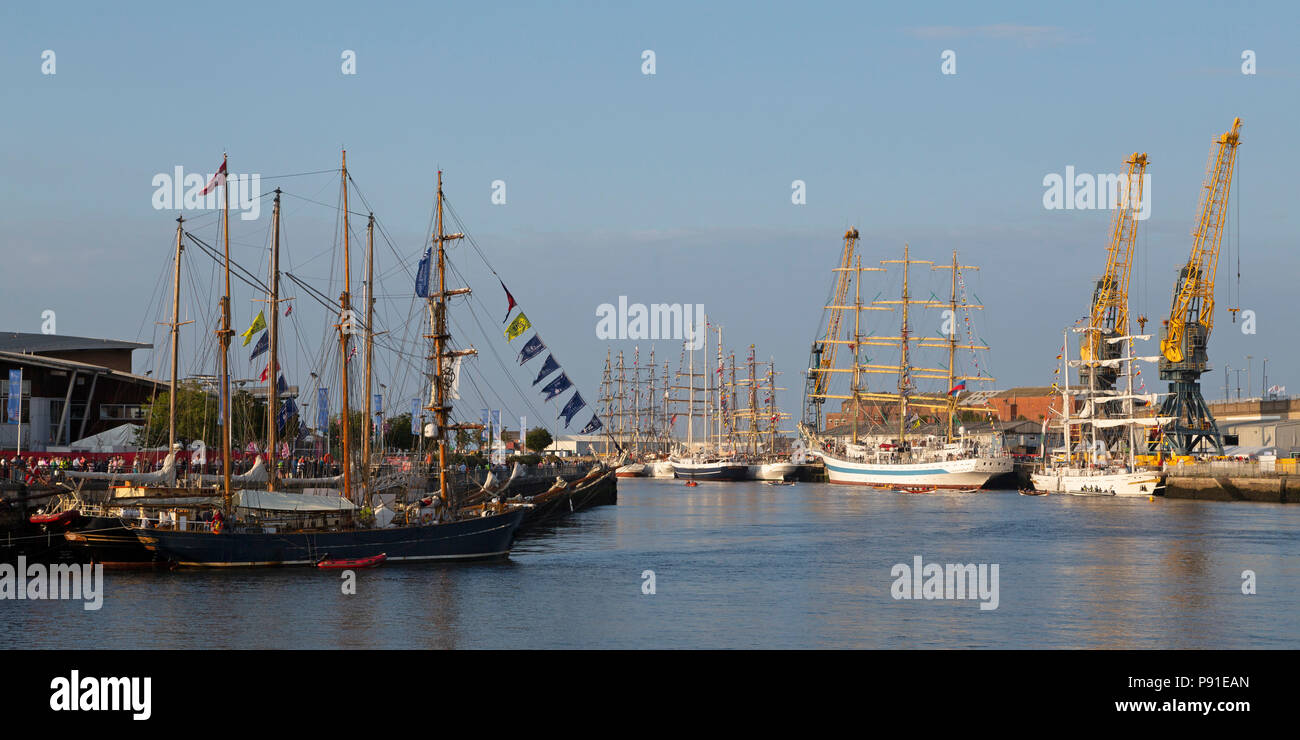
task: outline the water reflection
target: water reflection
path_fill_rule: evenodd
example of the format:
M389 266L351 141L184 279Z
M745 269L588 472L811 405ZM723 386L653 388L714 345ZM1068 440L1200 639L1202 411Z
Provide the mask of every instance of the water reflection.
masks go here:
M436 565L396 564L356 572L356 595L343 595L341 575L300 569L236 572L108 573L103 610L86 613L77 602L0 602L0 645L7 647L407 648L670 647L870 648L965 647L1187 648L1296 647L1300 596L1291 585L1300 582L1300 506L1058 496L1023 497L1011 492L904 494L816 484L779 487L750 483L705 483L690 489L674 481L620 480L619 505L580 513L522 540L506 563ZM890 568L918 555L933 563L998 563L999 607L981 612L976 601L894 600ZM1241 571L1256 571L1259 594L1241 594ZM643 570L656 572L656 594L641 593Z

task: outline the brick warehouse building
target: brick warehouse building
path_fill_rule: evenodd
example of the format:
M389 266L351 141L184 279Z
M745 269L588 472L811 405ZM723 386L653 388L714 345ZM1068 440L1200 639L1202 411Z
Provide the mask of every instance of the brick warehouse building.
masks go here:
M1056 418L1061 402L1059 393L1053 393L1050 386L1012 388L1004 391L976 391L963 395L960 401L961 406L987 406L994 411L996 421L1013 422L1021 419L1038 422ZM894 403L875 401L862 401L857 418L860 424L883 424L894 417L897 408ZM853 401L843 400L839 411L826 414L825 428L831 428L851 425L853 416ZM959 412L966 410L977 410L959 408ZM921 412L928 416L932 412ZM979 420L985 420L981 413Z
M22 449L37 452L70 443L124 424L144 422L144 407L156 393L167 390L167 382L132 374L132 352L153 346L145 343L68 336L5 332L0 334L0 408L7 408L9 388L9 369L22 369ZM0 450L14 450L18 439L19 424L0 424Z

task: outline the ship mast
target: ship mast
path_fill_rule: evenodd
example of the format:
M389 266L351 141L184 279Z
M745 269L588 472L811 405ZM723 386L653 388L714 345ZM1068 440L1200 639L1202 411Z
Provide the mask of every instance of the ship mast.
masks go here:
M471 293L468 287L448 291L446 283L446 243L463 238L463 233L446 234L444 228L444 195L442 185L442 173L439 169L437 179L436 227L433 239L436 246L436 262L438 282L438 292L429 296L430 323L434 345L434 357L435 372L431 382L433 387L431 411L434 415L437 429L439 492L444 514L455 517L457 502L453 502L447 476L446 442L448 431L464 429L483 429L482 424L449 424L450 407L446 397L449 384L444 382L444 361L477 353L474 349L452 350L448 347L450 336L447 326L447 297Z
M852 441L855 445L859 444L858 423L858 417L861 412L860 383L860 367L861 341L860 320L862 308L860 286L861 257L857 254L856 259L857 278L854 282L855 292L854 319L854 336L851 348L853 361L852 370L852 383L851 392L853 404L852 431Z
M176 454L176 423L177 413L179 328L182 324L191 322L180 322L179 317L181 259L183 248L183 217L178 215L174 270L173 311L171 326L172 341L171 354L171 374L169 386L169 442L168 449L170 453Z
M953 389L958 381L974 380L985 381L990 379L979 376L974 377L957 375L955 365L956 350L960 348L974 350L989 349L985 346L970 344L958 344L958 334L957 313L959 308L964 311L972 308L981 310L983 305L967 303L963 294L961 303L958 302L958 287L959 271L978 270L976 266L958 264L957 251L953 250L951 265L935 265L934 270L951 270L951 290L948 308L950 313L951 329L944 340L947 346L948 354L947 381L947 413L948 417L947 434L947 442L953 439L955 413L958 399ZM921 346L932 346L927 343Z
M342 466L343 470L343 497L351 501L352 496L351 481L351 464L349 444L349 395L348 366L349 336L353 326L350 302L350 243L346 156L345 149L342 154L343 222L344 246L344 289L340 296L341 320L338 326L340 339L341 411L340 421Z
M270 265L268 306L270 314L268 329L269 352L268 367L268 440L267 457L269 465L267 491L275 491L277 472L276 458L277 450L277 422L279 414L278 383L278 330L280 219L280 199L281 191L277 187L273 207L272 232L272 251Z
M364 379L365 423L363 427L362 448L362 477L368 505L372 497L370 489L370 474L372 426L374 424L371 387L372 381L373 342L373 311L375 302L373 284L373 240L374 220L373 213L369 213L367 228L366 297L366 314L364 332L365 347L364 352Z
M233 498L231 475L231 457L232 451L230 394L229 381L229 344L234 333L231 327L230 302L230 274L228 164L227 155L223 154L222 171L227 173L226 178L221 184L223 195L224 276L224 294L220 302L222 327L217 331L221 352L221 382L220 386L222 435L223 487L223 513L228 516L232 512Z

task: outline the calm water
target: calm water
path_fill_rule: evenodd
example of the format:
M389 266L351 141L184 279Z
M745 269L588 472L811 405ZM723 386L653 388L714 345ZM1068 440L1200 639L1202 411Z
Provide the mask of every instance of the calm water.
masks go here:
M342 595L339 574L297 569L237 572L107 573L103 609L87 613L78 602L0 601L0 647L211 648L782 648L1069 647L1104 648L1300 648L1300 506L1045 496L1032 498L1004 492L903 495L816 484L775 487L754 483L704 483L692 490L675 481L620 480L620 504L576 515L552 532L519 542L509 562L450 566L392 565L357 573L358 595ZM929 563L999 563L999 608L982 612L975 601L906 601L892 599L890 568L919 554ZM1241 594L1241 573L1248 568L1257 574L1257 595ZM657 594L642 594L642 571L654 570Z

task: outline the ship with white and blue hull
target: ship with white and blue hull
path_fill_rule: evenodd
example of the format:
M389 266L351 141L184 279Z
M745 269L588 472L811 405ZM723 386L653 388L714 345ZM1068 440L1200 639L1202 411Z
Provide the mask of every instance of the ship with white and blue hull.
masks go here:
M697 460L678 458L671 458L671 463L675 478L693 480L734 481L745 480L747 471L747 465L726 460Z
M805 420L798 427L810 453L822 459L830 483L922 492L937 489L979 489L996 476L1014 471L1013 459L1003 451L996 438L983 444L967 436L964 427L955 428L959 408L985 413L991 412L987 405L961 406L958 400L969 382L992 382L993 378L978 371L978 362L972 363L973 375L959 370L958 349L983 350L988 348L974 343L969 310L984 308L966 300L963 272L974 267L959 264L955 250L949 265L913 259L905 243L902 260L881 260L882 265L901 265L902 291L899 299L861 301L862 273L884 268L862 268L861 257L855 255L858 232L851 228L845 235L845 246L836 275L826 334L815 341L810 361ZM913 265L951 271L949 300L912 298L909 280ZM829 399L843 399L846 412L851 409L850 434L829 439L818 432L819 405ZM941 336L926 336L914 330L910 312L914 308L945 309L949 319L964 321L965 336L960 338L956 323ZM880 329L866 326L862 315L868 311L899 312L898 336L881 336ZM867 388L866 378L874 373L895 376L897 389L890 393ZM946 362L913 363L914 349L946 349ZM915 384L918 379L945 380L947 393L920 390ZM895 349L898 360L865 357L863 347ZM925 422L924 415L937 425L946 421L946 433L916 434ZM848 367L835 367L835 347L846 344L850 353ZM851 381L846 393L832 392L830 382L837 372ZM842 326L842 311L851 311L852 325ZM865 420L868 429L860 429L864 409L876 411Z
M858 485L881 488L916 487L943 489L981 489L992 477L1013 471L1013 460L1010 456L980 455L957 459L881 462L849 459L824 452L813 451L823 461L829 482L836 484Z

